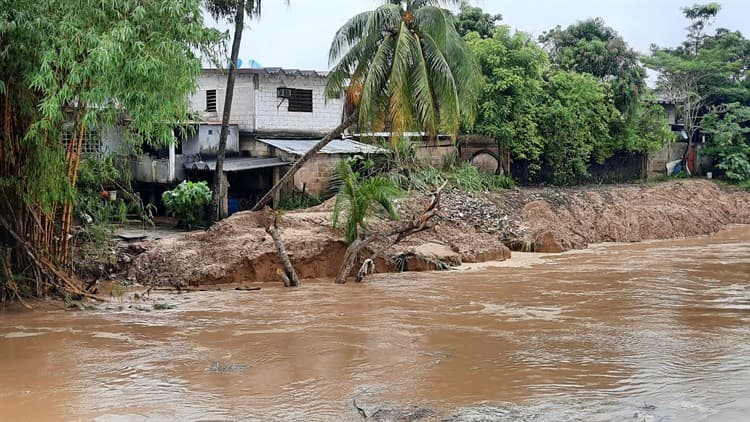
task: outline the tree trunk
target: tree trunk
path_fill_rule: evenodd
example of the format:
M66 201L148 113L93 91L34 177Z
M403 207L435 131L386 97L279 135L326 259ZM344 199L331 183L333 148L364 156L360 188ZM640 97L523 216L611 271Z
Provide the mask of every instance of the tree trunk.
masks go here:
M272 199L274 195L288 180L292 178L300 168L324 147L334 139L338 137L357 120L359 113L356 109L352 114L347 117L339 126L329 133L323 138L310 150L297 160L292 166L284 175L254 206L252 211L257 211L261 209Z
M211 219L215 222L220 220L226 217L226 213L221 205L224 201L225 190L224 186L223 169L226 152L226 146L229 133L229 125L231 114L236 74L236 69L244 24L244 17L245 13L244 0L237 7L234 24L235 24L230 61L228 72L222 120L222 124L216 161L216 165L214 177L213 194L211 204Z
M284 267L286 278L284 281L286 287L294 287L298 287L301 283L292 265L289 257L284 245L281 240L277 227L272 222L266 226L266 231L272 238L279 254L282 264ZM288 286L287 285L287 279L288 281Z
M392 247L408 237L426 230L432 229L435 224L430 222L436 216L440 206L442 191L447 184L447 180L443 184L432 193L432 199L430 203L421 214L401 227L385 233L364 235L356 239L350 244L345 253L341 268L337 277L334 283L341 284L345 284L349 275L354 267L359 252L375 240L395 236L387 245L373 254L369 259L373 261L388 249ZM363 278L357 281L364 281Z
M348 247L345 253L341 268L335 281L336 284L345 284L349 275L352 271L356 263L356 259L359 253L370 241L367 240L355 239Z

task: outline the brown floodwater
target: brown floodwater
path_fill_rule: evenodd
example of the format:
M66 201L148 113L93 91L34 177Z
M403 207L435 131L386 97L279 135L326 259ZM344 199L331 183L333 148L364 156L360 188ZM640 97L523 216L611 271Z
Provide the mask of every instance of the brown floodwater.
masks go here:
M161 295L172 309L152 310L152 302L117 300L99 310L76 312L52 311L0 313L0 420L361 420L361 413L384 419L423 417L428 420L595 420L678 421L691 420L750 421L750 226L738 226L709 237L630 244L596 245L587 250L554 255L521 255L500 265L437 273L383 274L364 284L334 285L324 281L308 282L296 290L263 284L261 291L216 291Z

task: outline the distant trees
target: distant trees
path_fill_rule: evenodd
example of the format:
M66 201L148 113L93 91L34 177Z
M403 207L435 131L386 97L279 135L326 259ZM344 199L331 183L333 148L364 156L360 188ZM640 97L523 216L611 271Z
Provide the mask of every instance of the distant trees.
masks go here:
M515 158L537 162L543 154L545 141L539 127L538 108L545 94L545 84L544 75L549 66L548 56L528 35L521 32L512 33L509 26L494 27L491 38L482 38L479 33L473 32L466 35L467 42L478 63L483 76L481 88L478 98L478 116L474 127L474 131L503 141L504 145L512 150Z
M512 33L508 26L494 26L491 37L483 37L477 32L469 32L465 38L477 60L484 76L479 102L479 114L474 130L502 141L505 146L511 149L513 158L527 161L531 172L537 172L545 162L551 165L553 173L550 181L559 184L573 184L587 179L589 165L594 161L601 163L618 152L646 152L659 146L669 135L662 108L650 101L645 82L645 71L639 62L637 55L616 32L598 18L577 23L565 29L558 27L540 37L544 49L522 32ZM457 17L460 22L482 14L473 10L467 15L463 10Z
M706 31L722 8L715 2L681 9L690 22L684 43L676 47L651 46L651 55L642 58L648 67L658 72L657 89L660 95L672 101L677 105L679 117L683 122L691 144L697 142L699 133L706 134L709 142L705 151L716 160L717 169L728 178L737 181L748 180L750 174L747 170L750 166L749 150L746 146L750 139L747 129L747 108L750 104L750 79L747 74L750 67L750 41L739 32L721 28L711 35Z
M464 36L471 32L477 33L480 38L489 38L493 36L496 23L502 20L502 14L497 14L493 15L486 13L479 7L472 6L466 2L463 2L460 7L460 13L456 16L455 25L457 31L459 35Z

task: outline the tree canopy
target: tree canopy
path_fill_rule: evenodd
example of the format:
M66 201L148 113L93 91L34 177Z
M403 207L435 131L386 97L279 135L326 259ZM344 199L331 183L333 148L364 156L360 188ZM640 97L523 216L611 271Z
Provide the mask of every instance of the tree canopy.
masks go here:
M475 63L464 42L456 31L449 12L439 6L444 1L434 0L410 1L390 0L373 10L356 15L337 31L330 49L330 61L333 66L327 85L327 95L335 98L346 92L347 109L358 109L359 130L363 132L377 132L385 130L392 132L395 138L408 131L423 131L434 137L441 133L457 136L462 122L472 124L476 114L476 101L475 94L479 76Z
M565 29L558 27L542 35L544 49L522 32L512 32L508 26L495 26L491 37L485 39L475 32L468 33L465 38L477 60L484 77L479 102L479 113L475 129L479 133L493 137L511 150L513 158L526 161L532 173L538 172L546 162L553 169L550 181L562 184L578 183L586 179L589 165L595 161L600 163L619 152L648 152L670 137L663 111L650 97L645 82L645 73L636 54L617 33L599 19L580 22Z
M83 140L87 131L119 126L126 128L121 132L129 139L163 144L172 141L172 127L188 118L187 94L193 91L201 68L200 53L209 53L221 37L217 31L204 28L200 0L157 0L146 2L134 0L84 0L73 2L60 1L2 0L0 4L0 124L3 129L0 147L0 213L4 241L13 240L16 246L0 256L0 268L5 268L4 280L14 277L33 281L38 294L48 286L60 289L66 263L72 205L71 187L75 187ZM62 141L62 133L71 134L66 147ZM6 289L11 284L3 283L0 289Z
M475 32L482 38L488 38L493 36L495 25L502 20L502 15L498 14L492 15L484 12L480 7L475 7L465 2L460 5L460 12L456 15L455 22L456 29L461 36L464 36L470 32Z

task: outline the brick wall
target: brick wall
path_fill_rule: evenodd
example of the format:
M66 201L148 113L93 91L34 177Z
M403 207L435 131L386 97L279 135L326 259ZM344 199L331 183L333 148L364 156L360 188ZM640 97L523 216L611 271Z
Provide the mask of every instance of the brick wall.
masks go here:
M305 164L294 176L294 184L296 189L302 190L304 185L306 192L313 195L319 194L327 190L330 177L340 159L342 159L342 155L324 154L318 154Z

